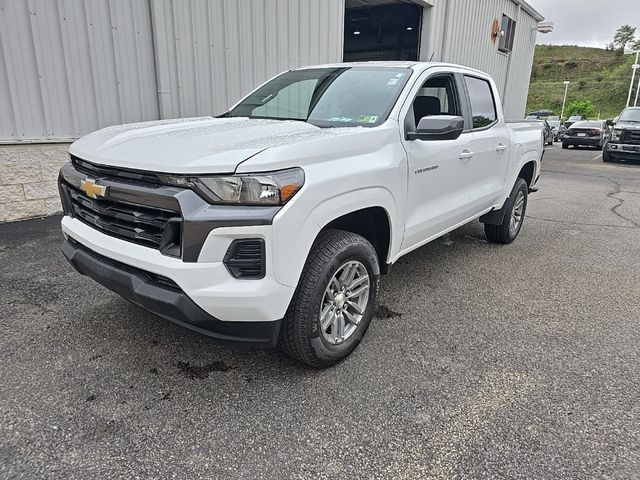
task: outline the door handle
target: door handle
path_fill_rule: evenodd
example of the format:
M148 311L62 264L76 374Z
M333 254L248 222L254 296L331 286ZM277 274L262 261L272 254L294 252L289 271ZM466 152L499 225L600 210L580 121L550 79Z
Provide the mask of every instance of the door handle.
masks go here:
M498 152L502 152L504 151L508 148L507 146L503 144L499 144L496 148L497 153Z
M472 158L474 155L474 153L468 150L465 150L459 154L459 159L464 160L466 160Z

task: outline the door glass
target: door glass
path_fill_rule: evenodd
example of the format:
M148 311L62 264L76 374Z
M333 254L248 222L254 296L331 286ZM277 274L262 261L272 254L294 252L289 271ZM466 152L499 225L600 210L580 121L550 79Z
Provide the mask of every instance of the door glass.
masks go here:
M449 75L441 75L429 78L422 86L413 102L413 109L416 126L419 123L420 119L426 116L441 115L452 115L459 116L461 115L455 91L455 85L453 77Z
M473 128L483 128L493 123L497 118L497 112L490 84L485 80L474 77L465 76L465 80L467 87L470 99L473 121Z

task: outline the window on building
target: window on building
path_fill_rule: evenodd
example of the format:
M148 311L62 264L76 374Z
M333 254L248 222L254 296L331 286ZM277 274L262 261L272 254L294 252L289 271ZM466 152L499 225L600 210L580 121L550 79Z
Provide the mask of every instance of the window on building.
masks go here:
M497 120L497 113L494 99L491 87L488 81L474 77L469 76L465 76L465 80L471 105L471 110L473 121L473 129L487 127Z
M501 26L501 30L504 34L500 37L499 46L499 51L504 52L511 52L513 48L515 34L516 22L508 16L503 14L502 19Z

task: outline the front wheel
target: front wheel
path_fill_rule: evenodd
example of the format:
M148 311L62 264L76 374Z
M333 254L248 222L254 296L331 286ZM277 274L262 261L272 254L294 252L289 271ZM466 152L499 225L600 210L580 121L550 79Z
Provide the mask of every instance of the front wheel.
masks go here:
M613 160L613 159L609 151L605 148L604 150L603 148L602 159L603 157L603 162L612 162Z
M518 235L523 223L526 211L528 196L528 185L524 179L518 178L509 197L505 203L504 210L505 210L502 223L498 225L484 224L485 234L488 240L495 243L508 244L514 241Z
M568 144L567 144L563 142L562 145L562 149L568 149Z
M380 271L377 254L372 245L363 236L340 230L326 230L320 234L313 246L306 262L297 288L283 322L279 342L282 349L292 357L312 367L321 368L329 367L347 357L357 346L364 335L373 317Z

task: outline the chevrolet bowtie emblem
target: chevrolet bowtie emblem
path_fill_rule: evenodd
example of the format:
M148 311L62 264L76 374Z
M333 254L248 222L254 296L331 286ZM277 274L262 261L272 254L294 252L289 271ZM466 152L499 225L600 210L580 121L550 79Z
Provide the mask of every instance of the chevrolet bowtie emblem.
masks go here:
M107 187L105 186L97 185L94 180L86 179L81 182L80 186L81 190L85 192L88 197L95 199L99 197L104 197L106 193Z

